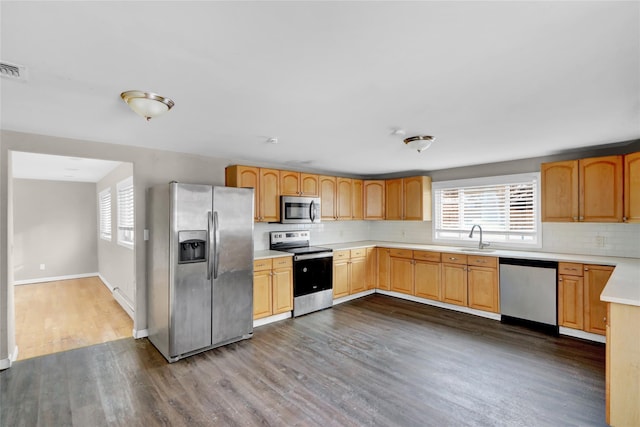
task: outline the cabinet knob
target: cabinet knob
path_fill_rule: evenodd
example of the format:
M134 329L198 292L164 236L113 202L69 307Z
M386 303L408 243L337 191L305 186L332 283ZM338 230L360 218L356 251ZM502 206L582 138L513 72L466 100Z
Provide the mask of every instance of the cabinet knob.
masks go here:
M583 215L582 217L581 215L579 218L580 221L583 221L584 219Z
M622 220L624 221L622 222L627 222L628 218L625 216L623 216Z
M453 261L458 260L458 258L454 257L449 257L449 259Z
M589 271L589 269L590 268L586 267L585 266L584 271Z
M563 281L562 277L561 276L558 280L559 282Z
M575 221L578 221L578 217L573 217L574 222Z

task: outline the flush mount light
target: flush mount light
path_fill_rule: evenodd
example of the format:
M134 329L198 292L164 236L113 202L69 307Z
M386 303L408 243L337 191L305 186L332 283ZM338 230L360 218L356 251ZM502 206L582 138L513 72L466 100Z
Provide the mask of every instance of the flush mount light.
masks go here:
M420 153L425 150L431 146L432 142L435 138L432 136L422 135L418 135L420 136L415 136L404 139L404 143L409 147L416 150Z
M134 90L121 93L121 97L129 106L132 110L143 117L148 121L153 118L163 114L169 110L174 106L174 101L154 93Z
M277 137L271 137L266 140L266 143L274 144L278 144L279 142Z

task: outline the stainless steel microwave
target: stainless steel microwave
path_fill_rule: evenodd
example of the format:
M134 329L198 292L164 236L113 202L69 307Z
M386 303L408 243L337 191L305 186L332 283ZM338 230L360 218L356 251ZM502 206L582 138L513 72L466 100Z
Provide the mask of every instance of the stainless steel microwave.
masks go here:
M288 224L299 224L320 223L321 221L320 198L314 197L281 196L280 222Z

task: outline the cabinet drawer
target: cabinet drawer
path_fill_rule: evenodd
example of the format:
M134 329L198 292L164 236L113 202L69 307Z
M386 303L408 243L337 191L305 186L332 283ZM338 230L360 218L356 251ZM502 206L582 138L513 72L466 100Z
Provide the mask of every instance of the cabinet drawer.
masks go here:
M351 259L352 258L361 257L365 257L366 255L366 248L360 248L358 249L352 249L350 252Z
M467 263L467 255L465 255L454 253L442 253L442 262L444 263L455 264L462 264L466 265Z
M441 260L441 253L437 252L417 251L413 251L413 258L418 260L422 260L434 262L440 262Z
M467 261L468 265L476 266L485 267L497 268L497 257L492 257L472 255L468 255L468 259Z
M583 264L577 263L572 263L560 262L558 265L558 274L563 275L583 276Z
M285 257L273 258L273 268L283 268L292 267L292 257L289 256Z
M337 251L333 251L333 259L336 260L345 259L349 259L350 257L350 250L341 250Z
M409 258L409 259L413 258L413 252L412 250L402 249L391 249L390 252L390 256L395 257L405 258Z
M268 270L272 269L272 259L262 259L260 260L254 260L254 271L259 271Z

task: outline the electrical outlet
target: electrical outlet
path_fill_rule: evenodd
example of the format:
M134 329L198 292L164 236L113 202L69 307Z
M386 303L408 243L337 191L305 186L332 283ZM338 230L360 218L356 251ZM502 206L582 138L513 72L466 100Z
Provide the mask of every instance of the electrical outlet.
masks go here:
M596 236L596 247L603 248L605 245L605 236Z
M39 268L41 269L39 270L45 270L45 264L40 264Z

